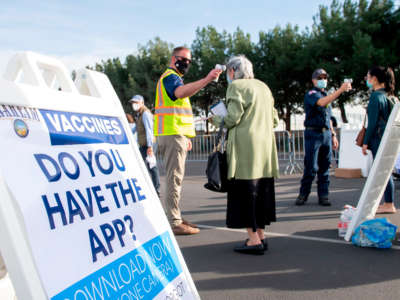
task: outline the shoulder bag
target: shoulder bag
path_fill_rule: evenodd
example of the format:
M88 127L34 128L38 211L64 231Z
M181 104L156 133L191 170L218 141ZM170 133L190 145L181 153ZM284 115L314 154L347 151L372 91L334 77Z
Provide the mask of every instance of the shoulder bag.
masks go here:
M226 152L224 148L225 138L223 131L224 122L222 120L220 127L217 137L217 143L215 147L214 146L214 151L210 154L208 158L206 171L207 181L208 181L204 186L206 189L217 192L227 192L227 188L228 182L227 176L228 166L227 161Z
M362 147L363 145L364 139L366 132L365 124L366 122L366 115L365 115L362 127L359 132L356 138L355 142L357 146Z

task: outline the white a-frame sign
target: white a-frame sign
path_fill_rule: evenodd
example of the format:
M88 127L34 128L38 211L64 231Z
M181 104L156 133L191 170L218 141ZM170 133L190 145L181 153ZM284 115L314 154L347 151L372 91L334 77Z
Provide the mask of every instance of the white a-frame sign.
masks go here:
M349 226L345 236L345 240L349 241L356 227L364 221L368 219L373 219L374 217L385 189L393 170L400 147L400 104L396 104L393 108L391 114L387 123L385 131L368 177L360 197L357 207L356 213Z
M56 299L65 300L110 299L200 299L162 208L138 149L135 144L121 104L108 79L104 74L88 70L79 71L74 85L66 69L59 61L30 52L24 52L16 55L9 63L4 79L0 79L0 136L2 143L0 150L0 249L3 256L18 298L33 300Z

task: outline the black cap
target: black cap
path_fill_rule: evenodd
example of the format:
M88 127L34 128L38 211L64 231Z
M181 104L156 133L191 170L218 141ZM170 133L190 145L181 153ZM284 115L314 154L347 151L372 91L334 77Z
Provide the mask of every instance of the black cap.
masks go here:
M318 69L316 69L312 74L312 79L316 79L321 75L326 75L328 78L328 75L326 71L324 69L320 68Z

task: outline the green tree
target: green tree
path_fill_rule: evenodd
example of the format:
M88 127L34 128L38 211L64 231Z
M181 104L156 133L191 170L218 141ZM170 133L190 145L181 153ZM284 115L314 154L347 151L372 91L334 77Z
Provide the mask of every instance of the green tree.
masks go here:
M232 34L228 34L228 47L227 52L228 56L238 55L241 54L245 55L248 59L254 63L256 61L257 57L256 52L255 53L256 46L251 40L251 36L247 32L247 34L243 32L240 28L237 28L235 32Z
M394 11L393 0L373 0L369 2L365 0L354 1L348 0L341 2L333 0L329 8L325 6L320 6L319 13L314 19L312 36L309 44L309 48L315 56L314 67L324 67L330 75L330 85L336 88L340 86L344 78L349 77L353 79L353 88L358 93L345 93L336 101L341 111L343 121L347 123L344 104L353 100L354 96L367 98L364 77L369 67L373 65L398 66L399 58L393 47L398 39L395 32L400 33L398 29L398 18L393 17ZM388 37L390 32L392 36Z
M287 130L290 130L290 118L292 114L302 111L304 94L311 83L310 77L313 70L318 67L326 68L330 76L330 86L338 88L345 78L352 78L355 93L342 95L334 104L339 106L343 119L346 123L344 104L351 101L356 97L366 97L367 93L364 78L369 67L375 64L393 67L397 78L399 74L400 56L397 51L400 47L400 9L396 10L392 0L333 0L330 6L320 6L319 13L315 16L313 27L299 33L299 28L290 24L283 27L278 26L268 31L260 31L258 44L254 44L251 40L250 35L245 33L239 28L231 35L225 31L219 32L212 26L197 29L195 38L191 46L193 63L189 72L185 77L185 82L191 82L205 77L216 64L225 63L231 55L245 54L253 64L256 77L269 85L276 100L276 104L280 117L285 120ZM169 63L173 45L156 38L143 46L139 45L137 54L128 55L123 65L119 58L109 59L96 65L95 69L105 73L109 78L124 106L134 93L144 95L147 106L153 107L157 81ZM202 110L208 115L208 108L213 102L225 98L227 83L224 73L217 83L212 83L191 98L195 114Z
M216 64L224 64L227 58L228 34L224 31L220 34L213 26L208 26L205 28L197 28L196 32L196 36L191 46L192 60L192 64L189 71L185 77L185 81L190 82L198 80L206 76L214 68ZM195 112L204 111L207 116L208 114L210 105L220 99L224 99L226 90L226 80L224 74L223 74L216 83L211 83L196 94L190 98ZM206 127L208 131L208 122Z
M127 55L125 64L128 75L127 92L128 90L128 100L135 94L141 94L145 99L146 106L151 108L154 107L155 101L156 83L157 85L158 80L161 75L169 65L171 53L172 53L173 45L164 41L157 37L154 41L150 41L144 46L138 45L138 53L136 56L132 55Z
M138 55L131 54L126 57L124 65L119 58L109 59L96 64L94 69L106 74L110 80L121 102L127 111L131 111L130 105L127 104L133 95L138 94L144 96L146 105L151 108L154 107L156 85L159 78L169 64L170 56L173 48L172 44L163 41L157 37L154 41L150 41L144 46L138 44Z
M267 83L271 90L275 99L275 106L278 110L279 117L284 119L286 125L286 129L290 131L290 119L292 114L298 112L302 106L304 95L308 68L307 63L308 59L304 50L307 39L306 35L299 33L299 27L288 24L284 29L279 26L268 32L260 32L259 37L259 41L256 51L255 71L259 79Z

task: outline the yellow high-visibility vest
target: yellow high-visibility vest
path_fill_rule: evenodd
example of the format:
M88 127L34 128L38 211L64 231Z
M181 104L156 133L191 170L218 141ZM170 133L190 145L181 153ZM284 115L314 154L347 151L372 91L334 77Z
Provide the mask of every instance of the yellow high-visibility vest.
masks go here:
M177 99L174 102L168 95L163 84L163 80L164 78L173 74L179 76L177 72L172 69L167 69L162 75L157 83L154 120L154 132L155 136L176 135L184 135L188 137L195 137L195 132L192 108L190 102L189 97Z

